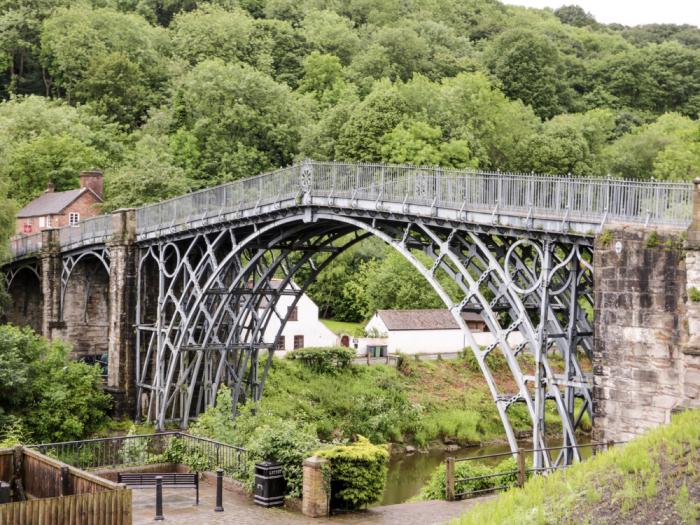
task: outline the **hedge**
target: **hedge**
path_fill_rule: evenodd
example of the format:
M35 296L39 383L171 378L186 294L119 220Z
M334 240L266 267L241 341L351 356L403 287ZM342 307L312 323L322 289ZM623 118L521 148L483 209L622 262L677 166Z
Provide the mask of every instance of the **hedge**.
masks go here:
M382 497L386 483L387 476L389 455L385 446L372 445L365 437L358 436L357 442L346 445L339 445L320 450L315 455L326 458L330 461L331 481L331 506L335 508L350 509L356 509L378 500Z

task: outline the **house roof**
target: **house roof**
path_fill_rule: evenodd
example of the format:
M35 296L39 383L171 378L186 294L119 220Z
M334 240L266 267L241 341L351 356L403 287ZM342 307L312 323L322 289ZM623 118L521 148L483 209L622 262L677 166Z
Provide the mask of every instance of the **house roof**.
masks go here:
M23 207L17 214L17 218L24 218L55 214L60 213L80 196L85 192L91 192L101 203L101 199L88 188L81 188L60 192L46 192Z
M378 310L377 315L381 318L388 330L392 331L407 330L452 330L459 329L459 326L448 309L418 309L416 310ZM483 322L481 315L473 312L463 312L462 316L466 322Z

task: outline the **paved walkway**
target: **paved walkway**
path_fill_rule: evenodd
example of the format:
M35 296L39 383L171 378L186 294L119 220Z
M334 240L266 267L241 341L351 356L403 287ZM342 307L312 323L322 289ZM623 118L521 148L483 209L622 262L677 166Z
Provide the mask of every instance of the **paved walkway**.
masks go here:
M213 511L215 504L215 486L203 481L200 486L200 506L195 506L195 489L164 489L163 493L165 522L157 522L153 520L155 513L155 491L151 489L133 489L133 525L140 525L161 523L175 525L221 525L225 524L240 525L330 525L334 524L351 525L382 525L386 524L415 525L443 524L458 516L476 503L472 500L457 502L435 501L409 503L372 508L366 511L332 517L327 519L312 519L295 512L290 512L279 508L265 509L254 504L251 497L238 491L224 490L224 512L217 513Z

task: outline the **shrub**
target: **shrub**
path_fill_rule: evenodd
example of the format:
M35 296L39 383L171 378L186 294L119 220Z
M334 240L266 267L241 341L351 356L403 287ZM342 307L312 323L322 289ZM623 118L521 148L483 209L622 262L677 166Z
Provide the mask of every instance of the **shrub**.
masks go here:
M148 448L148 441L145 439L126 440L119 451L119 455L123 464L128 465L142 465L146 463L149 455ZM132 423L126 437L136 435L136 426Z
M500 486L512 487L517 483L517 464L515 458L511 457L504 460L494 467L473 461L463 461L455 464L455 493L461 493L490 489ZM446 467L443 462L435 471L421 493L421 499L431 500L438 499L446 499ZM503 474L500 476L486 477L494 474ZM464 479L466 478L481 478L479 479Z
M276 461L282 465L287 488L287 495L294 497L302 497L303 473L302 464L304 459L311 456L313 451L319 447L319 441L316 436L315 428L310 425L303 426L297 422L276 418L272 418L256 429L247 444L248 458L246 471L244 478L252 491L254 487L254 463L265 460Z
M170 463L186 465L191 471L196 472L212 471L216 466L207 454L197 449L197 445L188 447L184 440L180 438L174 438L169 443L163 454L151 457L149 463Z
M317 455L329 459L331 466L331 505L345 509L356 509L378 500L383 493L387 476L389 455L385 447L371 444L366 438L359 436L357 441L347 445L339 445L318 451Z
M352 361L355 356L355 351L345 347L330 347L328 348L314 347L295 350L287 355L289 359L297 359L305 366L319 373L332 373L350 368Z
M62 341L48 341L28 328L19 328L9 325L0 326L0 416L7 413L21 418L27 438L36 442L63 441L81 439L98 430L107 420L106 414L111 402L110 396L101 390L100 372L97 367L69 359L70 347Z
M694 302L700 302L700 291L699 289L693 286L688 291L688 295L691 301Z

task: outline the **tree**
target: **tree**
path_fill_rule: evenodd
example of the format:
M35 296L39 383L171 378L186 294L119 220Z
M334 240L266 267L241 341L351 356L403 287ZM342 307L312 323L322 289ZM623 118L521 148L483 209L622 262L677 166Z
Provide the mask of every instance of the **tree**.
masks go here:
M4 324L0 329L0 425L7 422L7 415L19 417L35 442L82 439L90 435L104 423L110 403L109 395L102 392L100 385L100 372L98 368L69 359L70 348L64 343L59 341L50 342L36 335L28 328L22 329Z
M569 5L567 6L562 6L554 11L555 15L562 23L577 27L584 27L588 26L593 27L597 27L597 22L593 16L578 5Z
M297 102L286 85L278 84L268 76L244 64L227 64L219 60L208 60L200 63L183 77L174 93L172 131L181 143L188 144L192 154L186 158L176 154L176 161L183 167L191 161L191 167L188 176L199 181L200 185L210 185L257 174L274 166L281 166L289 164L297 150L300 134L300 115Z
M45 21L41 35L42 59L53 81L53 92L64 94L69 102L97 102L97 106L108 110L114 106L103 101L103 97L114 97L115 93L124 95L117 97L120 102L130 104L126 114L132 113L141 101L130 101L126 98L136 91L143 94L149 92L149 102L160 99L167 74L163 50L166 46L167 38L164 30L150 26L144 19L137 15L120 13L108 8L92 9L83 5L77 5L67 8L61 8ZM91 74L101 74L105 73L118 74L109 79L111 85L106 86L102 80L90 78ZM88 81L88 88L83 87Z
M406 163L418 165L428 165L459 168L475 167L475 163L471 156L468 141L460 139L445 140L441 129L420 121L403 122L382 137L381 154L384 161L395 163Z
M343 64L348 64L360 46L360 38L353 29L353 25L350 20L330 10L309 10L302 22L301 32L314 49L322 53L328 53L339 57Z
M515 29L505 32L493 41L485 55L486 64L491 72L501 81L505 94L512 98L521 100L532 107L541 118L550 118L560 111L559 93L562 91L564 82L560 55L558 50L547 36L523 29Z
M381 161L381 138L397 126L402 121L407 110L406 102L400 94L396 87L387 82L378 82L372 92L361 102L355 106L341 130L336 147L336 155L338 159L353 161Z
M700 163L698 144L700 144L700 126L698 122L677 114L670 113L662 116L655 122L641 126L609 145L604 152L611 174L633 179L648 179L652 177L676 180L691 180L697 172L697 167Z
M111 211L121 208L136 207L156 202L187 193L193 186L192 182L187 178L183 169L176 165L168 144L166 137L155 137L151 135L144 135L136 144L133 152L129 154L124 164L106 172L105 200L102 211Z
M37 96L15 98L0 104L0 120L3 124L0 128L0 184L5 184L11 198L22 204L44 192L48 181L54 182L58 190L68 190L77 185L79 171L92 167L108 168L120 158L123 146L120 135L113 125L107 124L104 119L93 115L85 108L75 108L58 101L53 101Z
M229 11L215 5L205 4L196 10L176 15L170 27L174 55L193 65L207 59L219 58L228 62L235 62L244 61L250 63L253 52L251 44L251 39L254 29L253 19L244 11L240 9Z
M343 292L347 299L353 302L357 311L361 314L362 318L367 319L378 309L411 309L444 308L444 304L430 284L404 256L397 252L391 250L384 259L380 260L375 259L362 263L355 279L348 283ZM456 283L446 275L440 275L439 280L450 296L455 297L459 295ZM424 265L431 265L426 256L415 254Z

